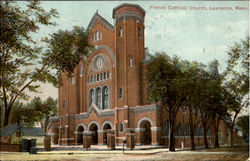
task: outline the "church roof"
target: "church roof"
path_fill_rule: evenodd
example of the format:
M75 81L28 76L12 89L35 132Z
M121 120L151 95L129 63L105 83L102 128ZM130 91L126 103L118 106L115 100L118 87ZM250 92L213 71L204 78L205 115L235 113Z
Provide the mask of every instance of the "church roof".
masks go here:
M91 30L96 20L97 19L103 23L106 27L113 31L114 30L114 26L111 24L101 16L98 14L98 10L93 16L87 28L87 30Z
M145 11L140 5L134 4L124 3L118 6L113 9L113 13L112 17L114 18L114 16L115 10L116 10L124 6L138 7L136 8L140 9L145 15Z

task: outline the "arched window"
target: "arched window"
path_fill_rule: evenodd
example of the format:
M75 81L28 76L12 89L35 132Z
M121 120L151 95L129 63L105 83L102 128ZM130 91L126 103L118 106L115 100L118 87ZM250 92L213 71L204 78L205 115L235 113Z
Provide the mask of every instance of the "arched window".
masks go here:
M130 67L133 67L134 65L134 58L132 57L130 57L129 62Z
M119 131L122 132L124 132L124 126L121 122L120 124Z
M102 98L103 105L103 109L109 109L109 89L106 85L102 90L102 94L103 100Z
M89 92L89 105L90 107L93 102L94 100L94 90L92 88Z
M166 121L164 125L164 136L169 136L169 121Z
M99 86L96 90L96 104L99 109L101 109L101 96L102 94L101 89Z
M106 71L104 74L104 81L106 78Z
M122 99L123 97L123 88L120 88L119 91L119 98Z
M121 26L119 29L119 37L123 37L123 28Z
M107 79L110 79L110 71L108 71L107 74Z
M97 74L97 81L99 81L99 74Z

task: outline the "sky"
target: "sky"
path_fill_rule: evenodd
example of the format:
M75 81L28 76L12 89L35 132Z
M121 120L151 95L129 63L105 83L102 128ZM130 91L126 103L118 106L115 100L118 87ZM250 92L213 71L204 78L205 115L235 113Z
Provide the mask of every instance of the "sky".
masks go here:
M197 61L206 64L214 59L218 59L220 66L220 73L226 68L227 52L229 47L234 45L234 43L239 41L249 35L249 6L248 1L242 1L238 2L232 1L165 1L130 1L126 2L116 1L74 1L70 2L66 1L42 1L41 4L44 9L48 10L51 8L55 8L59 13L59 19L55 19L58 25L55 27L42 27L41 30L37 34L37 38L53 33L59 30L71 30L75 26L87 27L92 17L97 10L99 14L112 24L115 24L112 15L113 8L123 3L139 4L146 12L145 21L145 47L148 47L150 53L153 54L158 51L163 51L170 55L176 55L186 60L193 61ZM42 97L43 100L49 96L51 96L57 99L59 90L48 84L41 86L40 93L34 95ZM211 10L216 7L223 7L232 8L232 10ZM237 7L242 7L247 10L238 10ZM19 4L25 3L22 0ZM196 10L200 8L203 10Z

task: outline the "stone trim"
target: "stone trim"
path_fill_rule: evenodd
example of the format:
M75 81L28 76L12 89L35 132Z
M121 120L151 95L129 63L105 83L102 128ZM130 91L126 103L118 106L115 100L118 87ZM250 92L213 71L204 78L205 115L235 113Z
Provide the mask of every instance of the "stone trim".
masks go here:
M87 130L86 126L82 123L79 123L76 128L76 132L77 130L80 126L82 126L84 130Z
M144 117L140 119L137 123L137 128L140 128L140 125L142 121L146 120L150 122L151 126L152 127L156 126L155 125L154 121L150 118L148 117Z
M58 140L75 140L75 138L61 138Z
M140 9L145 15L146 11L139 5L135 4L124 3L114 8L113 9L112 17L115 18L114 15L115 11L124 6L138 7L136 8Z
M126 11L121 13L115 17L116 23L120 22L124 20L127 20L132 19L137 20L142 24L144 24L144 17L143 17L136 12L132 11Z
M103 130L104 126L107 124L109 124L113 130L114 128L113 124L110 120L106 120L102 123L101 130Z
M92 124L96 124L99 130L101 128L100 124L96 121L91 121L88 125L87 131L88 130L89 132L89 129Z
M159 146L161 144L157 143L152 143L151 145L155 146Z
M98 133L105 133L105 131L103 130L97 130Z
M161 107L155 106L145 106L143 107L144 106L140 107L133 108L135 114L136 113L141 113L148 112L157 111L161 110Z
M74 118L77 119L85 119L89 118L90 115L92 111L96 111L99 118L100 117L105 117L114 116L115 114L114 110L108 109L110 110L103 110L103 111L98 109L96 106L97 105L92 104L90 107L88 112L87 113L79 114L75 115Z
M147 130L144 128L137 128L136 127L135 132L143 132Z
M114 31L114 26L112 25L106 20L101 16L97 13L99 12L96 12L93 16L87 28L87 30L91 30L95 23L96 18L97 19L103 23L106 27L112 31Z
M160 131L161 129L161 127L151 127L151 131Z

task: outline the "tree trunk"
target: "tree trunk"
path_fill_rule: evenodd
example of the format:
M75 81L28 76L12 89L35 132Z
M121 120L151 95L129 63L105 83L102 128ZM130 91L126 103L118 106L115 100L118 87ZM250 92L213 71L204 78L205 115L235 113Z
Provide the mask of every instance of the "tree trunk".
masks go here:
M4 108L6 108L4 118L4 127L8 125L9 120L10 110L7 109L7 107Z
M207 134L207 129L206 126L205 128L203 124L204 132L204 141L205 149L208 149Z
M215 122L214 127L215 137L214 148L215 148L219 147L219 143L218 132L219 128L218 128L216 120L213 122Z
M233 133L234 135L233 127L234 127L233 125L230 129L230 136L231 134L230 141L230 145L233 146L234 145L233 140Z
M170 136L169 140L170 138L169 143L169 151L175 151L175 140L174 135L175 123L175 119L170 112L169 110L169 114L170 128Z
M191 150L195 150L195 146L194 135L194 127L193 122L192 111L193 110L189 111L189 115L190 129L191 143Z

